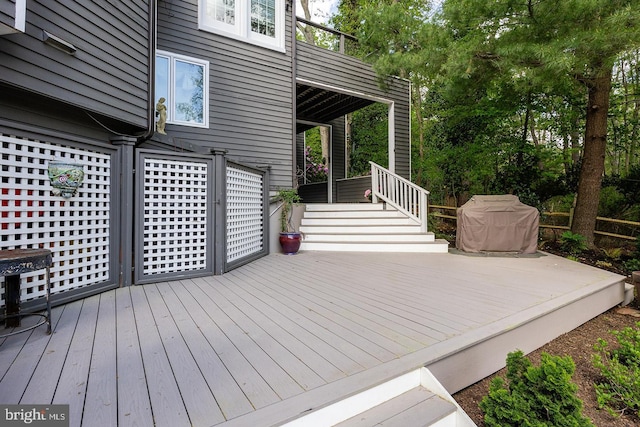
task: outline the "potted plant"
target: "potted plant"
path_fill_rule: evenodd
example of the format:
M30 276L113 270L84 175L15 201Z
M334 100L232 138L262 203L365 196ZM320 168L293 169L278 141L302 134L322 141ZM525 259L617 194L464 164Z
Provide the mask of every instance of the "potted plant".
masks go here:
M291 223L293 211L293 206L301 201L300 197L296 189L280 189L275 199L282 202L280 222L281 222L281 230L279 238L280 243L283 253L290 255L295 254L298 252L301 242L301 234L295 230Z

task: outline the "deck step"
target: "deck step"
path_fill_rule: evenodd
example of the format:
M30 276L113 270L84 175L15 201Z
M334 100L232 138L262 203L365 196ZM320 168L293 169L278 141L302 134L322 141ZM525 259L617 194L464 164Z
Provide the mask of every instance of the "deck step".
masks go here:
M338 397L336 401L326 406L301 416L283 425L285 427L313 427L328 426L345 427L394 426L406 427L410 426L439 427L476 427L473 422L430 371L424 367L407 373L343 398Z
M386 210L386 205L383 203L336 203L332 204L322 203L315 203L311 204L306 204L306 211L312 212L327 211L351 211L355 210L364 211L381 211Z
M432 232L426 233L421 233L417 232L411 233L385 232L385 231L373 233L356 233L338 232L325 231L319 227L315 227L312 233L304 233L304 242L354 242L358 241L363 243L370 242L421 242L425 243L436 241L435 236Z
M456 406L425 388L420 386L406 392L375 407L359 414L334 426L339 427L398 426L427 427L437 426L455 426L455 420Z
M305 236L299 250L306 251L400 252L423 253L448 253L448 242L444 240L436 240L434 234L423 230L417 221L394 208L382 203L352 203L350 204L308 204L301 222L299 230Z
M325 242L303 241L300 247L300 251L340 251L363 252L395 252L418 253L448 253L448 242L442 239L438 239L432 242L397 242L369 241L363 242L359 241L345 242Z
M387 217L344 217L322 218L309 218L305 215L301 221L301 226L316 225L320 226L323 225L342 225L365 226L376 226L399 225L415 225L416 223L413 219L405 216Z

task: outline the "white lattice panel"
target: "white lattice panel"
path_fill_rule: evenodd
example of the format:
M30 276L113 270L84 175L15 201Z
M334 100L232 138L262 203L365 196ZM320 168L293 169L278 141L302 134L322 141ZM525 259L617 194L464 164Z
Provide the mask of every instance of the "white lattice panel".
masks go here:
M51 270L51 284L53 293L65 291L104 282L109 279L110 263L110 182L111 166L108 154L0 135L1 151L0 170L0 245L1 249L28 248L49 248L53 254L53 266ZM76 195L68 199L53 195L47 168L50 161L60 161L83 165L84 179ZM44 296L45 276L43 271L28 273L21 276L21 300L24 301ZM4 278L2 282L2 294L0 304L4 305Z
M231 167L227 167L227 262L233 261L263 250L263 235L264 231L263 216L263 180L261 175Z
M208 208L207 197L207 187L209 171L207 163L192 161L180 161L146 158L144 165L144 226L143 249L143 274L150 275L202 269L206 268L208 240L207 223Z

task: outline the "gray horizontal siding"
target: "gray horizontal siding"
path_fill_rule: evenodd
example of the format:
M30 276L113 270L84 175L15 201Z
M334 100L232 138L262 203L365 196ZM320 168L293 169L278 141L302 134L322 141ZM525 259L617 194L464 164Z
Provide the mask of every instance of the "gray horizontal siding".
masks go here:
M32 96L27 96L21 91L15 88L0 85L0 128L0 132L11 135L48 141L54 136L63 140L92 140L99 144L108 144L109 138L114 136L104 128L98 125L85 114L48 98Z
M410 98L408 81L392 77L385 79L386 87L382 89L378 84L378 77L370 65L350 56L330 51L302 42L297 42L297 78L345 90L361 93L368 97L377 97L392 101L395 105L395 118L396 154L395 172L409 178L410 168L410 133L409 126ZM327 70L331 70L330 74Z
M57 1L34 0L27 2L27 27L25 33L0 38L0 81L23 89L50 97L143 128L147 128L148 38L148 1L124 2L117 1L81 2L67 0ZM74 45L78 52L73 57L41 42L43 29Z
M0 30L2 30L1 25L3 24L9 27L13 28L15 24L15 14L16 6L14 1L4 0L0 0Z
M367 189L371 189L371 176L366 176L364 177L358 177L337 181L337 203L360 202L365 202L364 193Z
M229 158L251 165L272 167L270 178L271 188L291 185L293 170L293 132L291 47L289 30L286 35L286 54L197 29L197 0L169 3L160 2L158 10L158 49L210 61L209 86L209 129L167 124L166 128L167 134L203 147L227 150ZM291 18L287 11L286 22L287 28L291 29Z

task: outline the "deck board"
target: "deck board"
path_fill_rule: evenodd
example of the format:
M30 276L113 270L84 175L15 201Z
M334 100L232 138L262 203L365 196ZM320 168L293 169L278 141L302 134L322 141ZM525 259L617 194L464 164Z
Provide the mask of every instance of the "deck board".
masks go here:
M106 425L117 425L118 421L117 367L116 326L116 308L114 292L107 292L100 295L94 344L89 372L83 416L83 424L98 420Z
M313 370L319 376L313 387L321 385L326 382L333 381L353 373L361 371L365 368L357 362L327 343L310 333L296 322L285 316L270 304L259 299L262 295L248 292L245 288L248 283L246 278L238 278L233 272L227 275L230 280L230 287L226 289L242 298L242 304L239 300L236 303L240 309L265 328L276 332L272 335L281 343L285 345L291 352ZM300 345L291 345L299 341ZM271 322L270 328L267 322ZM304 389L312 388L308 386Z
M44 328L38 328L23 334L29 337L13 361L2 379L2 387L0 387L0 402L5 402L11 404L16 404L20 403L24 392L32 378L34 372L48 345L52 335L46 335ZM60 310L56 310L56 315L51 314L55 321L65 311L73 311L80 303L70 304ZM62 324L60 327L65 328Z
M70 426L98 427L125 426L271 426L282 422L425 365L453 392L503 365L505 356L491 351L538 346L564 332L565 325L587 320L623 300L623 277L549 255L527 258L487 258L450 254L403 254L302 252L295 256L269 255L221 276L198 277L118 289L53 308L53 335L46 335L44 327L0 340L0 403L70 403ZM422 404L403 409L395 420L407 426L422 415ZM25 324L38 318L25 318Z
M276 393L255 369L239 349L234 344L203 307L198 299L192 295L193 291L200 296L200 290L195 282L187 281L187 286L182 286L189 293L181 293L180 298L182 303L202 332L205 337L234 379L250 403L255 408L260 408L276 402L280 400ZM205 303L210 308L212 306Z
M134 309L134 313L139 334L140 349L144 363L149 394L155 425L161 427L186 427L191 426L186 409L176 382L150 306L143 285L129 288Z
M215 400L209 387L196 364L184 338L176 324L159 289L169 285L165 283L145 286L145 292L148 298L161 339L168 358L190 420L193 425L215 424L224 420L221 410L217 405L212 404Z
M245 286L245 290L278 313L295 323L300 328L305 330L309 334L318 338L353 360L357 361L365 368L374 366L385 360L389 360L394 357L391 352L386 352L379 346L369 351L360 347L370 347L369 342L334 323L327 322L325 318L318 316L311 310L296 310L298 304L281 294L273 293L256 278L244 270L234 273Z
M26 343L31 334L38 333L37 329L27 332L21 333L1 339L0 345L2 349L0 352L0 379L5 375ZM38 320L36 316L32 316L28 317L24 317L21 322L22 327L29 327L36 324ZM15 328L6 328L2 325L0 325L0 333L9 333L15 331ZM52 317L55 315L59 315L61 309L57 309L56 313L52 313Z
M33 374L33 378L29 383L20 401L23 404L35 404L43 402L50 403L51 399L55 392L59 381L58 377L51 375L46 375L50 370L61 373L64 364L67 358L71 343L75 335L75 330L85 301L79 301L68 305L65 309L60 319L60 327L56 329L56 334L51 337L37 366Z
M100 296L96 295L83 300L76 327L59 380L52 402L54 404L70 404L69 412L70 426L80 426L81 424L89 372L98 317L98 309Z
M203 334L200 327L193 321L184 305L180 302L177 293L187 293L181 282L170 282L159 286L159 290L171 313L202 375L210 389L225 418L233 418L248 412L253 409L249 401Z
M225 292L225 285L233 283L225 276L211 283L205 278L209 291L220 307L235 324L244 331L248 338L252 339L280 368L286 372L293 382L286 382L278 393L281 397L290 397L300 393L307 389L315 387L324 383L316 373L295 354L307 350L300 347L300 341L247 304L243 304L242 298ZM290 348L285 347L277 338L290 340ZM309 351L304 354L310 356ZM282 335L288 335L285 339Z
M153 426L153 420L150 401L142 356L139 343L139 339L131 296L128 288L115 290L116 296L117 318L116 322L117 338L117 390L118 396L127 396L127 399L118 399L118 425L123 426L132 425L141 426Z

